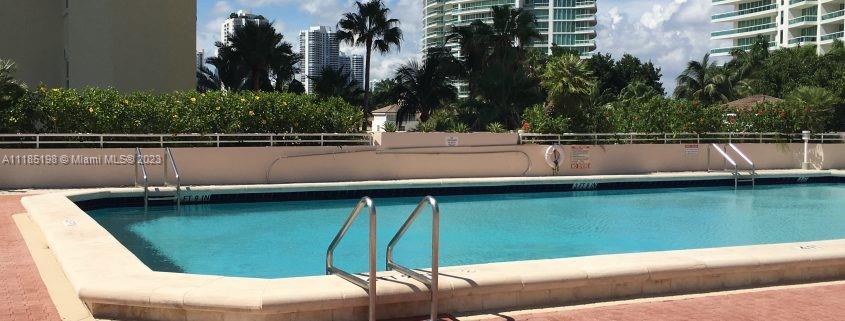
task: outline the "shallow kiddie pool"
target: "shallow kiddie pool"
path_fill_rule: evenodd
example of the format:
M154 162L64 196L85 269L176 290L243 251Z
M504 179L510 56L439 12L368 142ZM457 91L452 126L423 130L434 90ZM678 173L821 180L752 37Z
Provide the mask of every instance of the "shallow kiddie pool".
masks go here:
M759 185L755 188L736 190L724 187L617 190L582 192L549 192L438 196L441 210L441 265L446 266L622 253L808 241L845 238L845 184L826 183L794 185ZM153 270L231 276L274 278L325 274L325 250L357 199L292 201L182 205L178 211L175 206L152 206L146 213L142 207L118 207L89 210L88 214ZM379 262L383 262L386 243L419 201L418 197L375 197L378 213ZM429 267L430 220L424 215L408 232L395 251L397 260L413 267ZM367 271L366 220L358 220L335 252L335 263L351 271Z

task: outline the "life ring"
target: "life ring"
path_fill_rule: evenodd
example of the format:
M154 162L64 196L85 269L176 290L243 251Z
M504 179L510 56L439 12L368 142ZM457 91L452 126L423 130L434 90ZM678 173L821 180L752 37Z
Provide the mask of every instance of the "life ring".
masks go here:
M546 149L544 154L544 158L546 162L550 167L554 169L558 169L563 160L564 154L564 150L563 146L559 145L551 145Z

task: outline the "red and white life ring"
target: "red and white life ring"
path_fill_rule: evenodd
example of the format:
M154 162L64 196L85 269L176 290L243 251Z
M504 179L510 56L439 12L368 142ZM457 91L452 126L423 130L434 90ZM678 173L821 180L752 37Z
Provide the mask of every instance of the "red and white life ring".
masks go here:
M555 169L559 168L560 164L562 164L564 156L564 150L563 146L559 145L551 145L546 149L544 154L544 158L546 162L551 168Z

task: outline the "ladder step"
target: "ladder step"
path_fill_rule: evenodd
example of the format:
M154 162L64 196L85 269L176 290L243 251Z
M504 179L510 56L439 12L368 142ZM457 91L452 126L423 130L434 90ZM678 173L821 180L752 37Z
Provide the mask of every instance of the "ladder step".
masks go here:
M151 200L175 200L177 199L176 196L149 196L148 199Z

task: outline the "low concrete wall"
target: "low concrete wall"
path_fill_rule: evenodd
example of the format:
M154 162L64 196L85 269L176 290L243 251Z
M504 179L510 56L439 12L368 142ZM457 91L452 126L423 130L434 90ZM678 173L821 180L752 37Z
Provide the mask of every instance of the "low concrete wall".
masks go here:
M467 134L457 140L470 145L490 145L469 147L459 143L457 147L436 147L410 148L399 142L391 143L391 135L381 137L382 146L306 147L173 148L173 153L179 168L183 185L267 184L301 182L331 182L402 179L551 176L553 171L544 161L544 152L548 146L505 144L509 134L493 134L489 137L479 134ZM134 149L0 149L0 189L35 188L110 187L132 185L134 181ZM637 174L660 172L703 171L708 169L708 159L711 169L724 169L724 162L715 151L708 151L709 145L673 144L669 145L635 145L565 146L560 175L600 175ZM757 169L799 169L803 160L803 146L799 144L738 144L756 164ZM810 145L810 161L816 169L845 169L845 144ZM151 185L162 185L165 166L163 149L144 149L147 170ZM447 139L445 134L437 134L423 139L432 142ZM427 145L421 137L417 145Z

